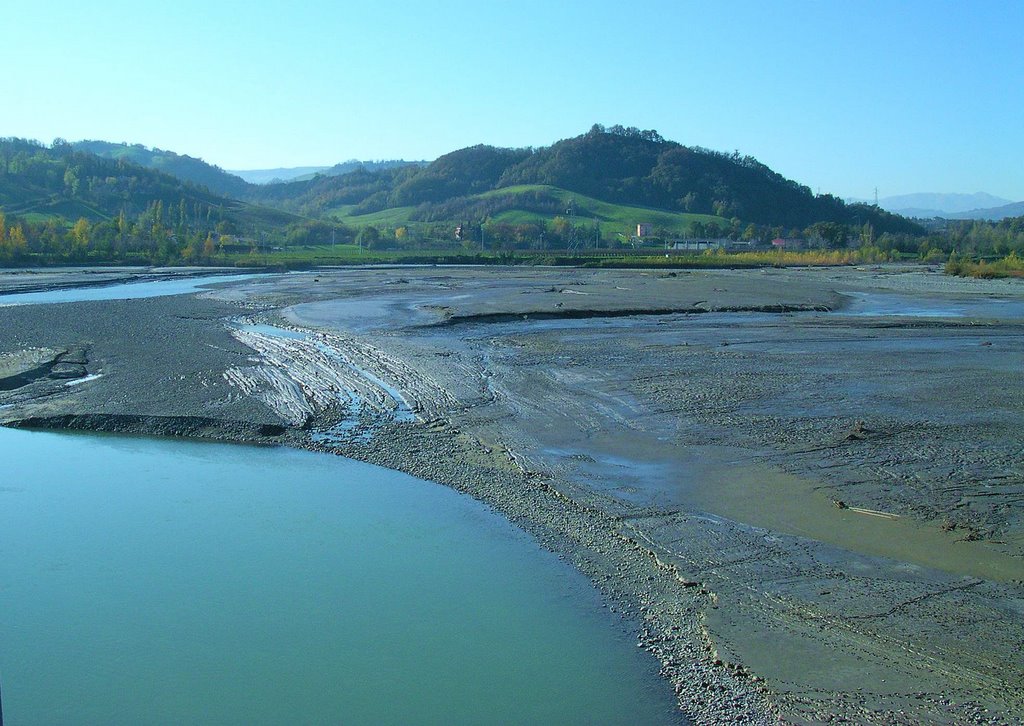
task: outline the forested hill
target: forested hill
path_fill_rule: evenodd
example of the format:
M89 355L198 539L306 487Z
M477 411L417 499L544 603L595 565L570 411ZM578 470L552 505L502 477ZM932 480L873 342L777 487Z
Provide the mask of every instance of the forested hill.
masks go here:
M113 143L104 141L86 140L72 143L74 150L116 160L124 160L148 168L164 172L178 178L206 188L219 195L240 198L246 196L249 185L246 181L200 159L155 148L150 149L139 144Z
M330 167L326 167L317 171L293 177L285 181L305 181L313 179L318 175L329 176L340 176L357 170L378 171L408 166L423 167L430 163L425 161L407 161L402 159L392 160L366 161L351 159Z
M665 140L655 131L595 126L587 133L538 150L503 174L497 185L544 184L568 188L583 194L613 202L739 219L757 224L802 227L821 220L844 223L871 222L879 231L908 232L916 227L901 218L865 205L847 206L842 200L829 194L815 196L809 188L781 176L751 156L727 154Z
M506 170L529 156L528 150L476 146L448 154L425 166L407 164L373 171L363 167L339 176L321 175L309 180L266 185L250 189L250 200L278 206L310 215L316 215L341 206L355 206L357 212L373 212L389 208L433 203L438 204L493 190Z
M368 169L365 165L338 176L322 175L303 181L255 186L199 159L141 146L92 141L69 144L59 140L50 147L14 138L0 141L0 205L8 215L59 216L70 222L82 217L95 221L121 216L137 217L158 201L166 212L173 204L179 221L186 214L232 223L235 234L251 236L260 230L282 239L290 234L295 215L361 227L370 224L480 224L489 221L511 224L547 224L580 199L580 216L622 227L612 232L626 233L638 221L664 219L665 234L710 234L708 225L735 233L740 227L757 226L760 236L791 231L796 235L815 224L834 223L849 231L870 224L875 234L923 234L923 230L909 220L870 205L848 205L832 195L814 195L808 188L783 177L751 157L721 153L668 141L653 131L595 125L588 133L537 149L516 149L479 145L451 152L426 165L387 162ZM600 204L618 205L605 214L595 211Z
M22 139L0 139L0 262L18 259L27 253L37 253L47 260L124 259L170 262L195 258L191 251L199 250L207 239L243 236L252 239L283 237L286 226L300 222L294 215L221 196L170 175L125 161L109 159L73 149L71 145L58 140L50 147Z
M528 184L555 187L606 202L733 219L748 223L801 229L818 221L860 226L870 222L877 232L921 234L918 225L871 205L848 205L833 195L814 195L809 188L781 176L752 157L721 153L664 140L655 132L615 126L607 129L596 125L588 133L538 149L511 149L480 145L448 153L425 167L405 167L372 172L361 170L338 177L321 177L301 183L271 185L250 191L252 199L313 215L346 205L359 215L399 207L419 207L416 214L421 219L465 216L481 208L473 196Z

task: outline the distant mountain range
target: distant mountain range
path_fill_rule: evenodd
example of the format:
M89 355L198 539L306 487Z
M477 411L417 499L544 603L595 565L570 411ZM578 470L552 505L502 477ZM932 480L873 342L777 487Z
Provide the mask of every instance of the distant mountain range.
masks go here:
M309 178L331 167L325 166L304 166L298 167L245 170L228 170L229 173L238 177L251 184L265 184L292 181L301 177Z
M972 194L952 193L918 193L881 198L878 203L882 209L910 218L927 219L933 218L998 220L1024 214L1024 202L1015 202L982 192ZM853 202L865 203L869 200L849 200Z
M1024 216L1024 202L1016 202L992 208L970 210L966 212L954 213L944 216L948 219L963 219L961 220L973 219L997 221L1013 217Z
M388 160L376 161L364 161L352 159L332 166L322 166L300 167L253 170L233 170L229 172L252 184L265 184L298 181L307 181L319 174L327 176L339 176L360 169L371 171L409 166L426 166L429 162L423 161Z
M362 168L373 171L410 165L423 166L428 162L418 161L409 162L402 160L372 161L349 160L332 166L317 166L256 170L226 171L201 159L156 148L148 148L141 144L116 143L93 140L85 140L70 144L74 150L94 154L103 158L126 161L167 173L178 178L203 186L216 193L234 197L245 197L249 184L264 184L313 179L318 174L329 176L337 176Z

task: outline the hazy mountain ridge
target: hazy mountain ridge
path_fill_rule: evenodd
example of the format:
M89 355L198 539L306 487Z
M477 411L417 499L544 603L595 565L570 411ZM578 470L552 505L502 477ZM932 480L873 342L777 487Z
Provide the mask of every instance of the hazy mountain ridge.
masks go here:
M1009 218L1024 216L1024 201L1007 204L997 207L985 209L975 209L968 212L950 214L945 217L949 219L968 220L973 219L995 221L999 221Z
M984 192L968 193L932 193L916 193L886 197L879 200L878 206L890 212L911 218L926 219L938 218L957 219L1001 219L1001 216L985 216L999 213L1003 207L1015 204L1012 200L1002 198ZM869 203L869 200L851 198L846 202L857 203ZM1012 211L1002 216L1015 216Z
M312 180L316 175L337 176L349 173L361 168L371 171L375 171L406 166L425 166L430 162L424 161L388 160L367 161L351 159L331 166L313 166L255 170L234 170L229 172L252 184L267 184L282 183Z
M233 170L228 170L229 173L239 177L248 183L257 185L292 181L308 175L313 175L329 168L328 166L304 166L300 167L290 167L267 169Z
M217 194L239 198L245 194L248 184L242 179L214 165L197 158L157 148L148 148L140 144L115 143L96 140L83 140L70 144L75 150L96 155L103 158L128 161L137 165L166 173L178 178L206 188Z
M1002 206L1010 203L1014 200L1005 199L983 192L976 192L971 194L959 193L916 193L887 197L879 201L879 206L892 211L914 208L938 210L947 213L958 213L987 208Z

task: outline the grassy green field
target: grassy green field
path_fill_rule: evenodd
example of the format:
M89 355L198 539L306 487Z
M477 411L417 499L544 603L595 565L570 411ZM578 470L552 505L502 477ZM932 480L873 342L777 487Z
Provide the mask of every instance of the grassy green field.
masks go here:
M489 191L471 198L480 199L541 193L555 197L567 208L572 204L575 211L574 217L577 224L599 223L602 228L602 237L613 240L617 234L634 235L637 223L648 223L678 235L684 235L695 222L722 227L728 226L728 220L718 216L683 213L605 202L555 187L543 185L521 185ZM334 207L329 213L331 217L354 227L369 225L380 227L416 226L420 224L409 219L417 207L400 207L362 215L353 215L354 205ZM533 212L526 209L511 209L496 215L492 221L517 224L550 222L556 215Z
M7 214L20 217L31 222L44 222L51 218L74 220L84 217L93 221L110 219L109 215L81 201L48 196L28 200L7 206L4 210Z
M566 208L573 204L577 223L595 222L610 226L615 233L634 234L637 223L649 223L656 227L662 227L676 234L684 234L694 222L724 227L728 227L728 220L712 215L682 213L606 202L555 187L543 185L522 185L495 190L482 194L481 198L541 192L560 199ZM550 221L552 216L521 210L509 210L496 216L495 221L517 224Z
M387 227L414 226L421 223L413 222L408 218L417 207L397 207L368 214L358 215L351 214L356 205L345 205L331 210L327 213L328 217L335 219L353 227L360 227L370 225L377 227Z

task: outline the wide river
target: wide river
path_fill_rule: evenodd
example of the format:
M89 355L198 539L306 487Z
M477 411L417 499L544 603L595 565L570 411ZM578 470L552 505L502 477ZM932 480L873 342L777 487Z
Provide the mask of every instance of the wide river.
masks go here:
M288 449L0 429L0 673L5 724L427 724L431 723L644 724L679 721L669 690L588 581L486 507L445 487L343 458Z

